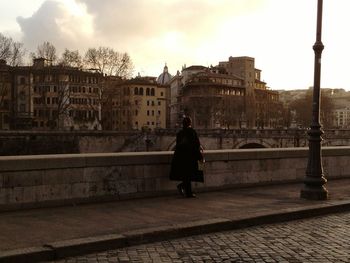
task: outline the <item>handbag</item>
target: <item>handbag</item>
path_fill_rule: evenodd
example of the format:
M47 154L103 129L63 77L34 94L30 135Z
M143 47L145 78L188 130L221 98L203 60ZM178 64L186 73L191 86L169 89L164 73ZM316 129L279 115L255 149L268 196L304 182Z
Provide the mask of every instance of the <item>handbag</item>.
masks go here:
M191 181L196 182L202 182L203 184L204 180L204 171L205 161L203 160L199 160L198 163L198 168L195 173L191 176Z

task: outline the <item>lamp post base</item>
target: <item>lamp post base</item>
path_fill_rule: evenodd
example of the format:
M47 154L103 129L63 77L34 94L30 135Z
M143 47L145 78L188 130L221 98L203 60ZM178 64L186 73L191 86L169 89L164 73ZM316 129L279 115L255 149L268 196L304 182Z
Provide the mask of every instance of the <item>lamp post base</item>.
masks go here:
M300 195L301 198L311 200L327 200L328 198L328 191L324 186L315 188L310 188L312 187L305 186L304 189L301 190Z

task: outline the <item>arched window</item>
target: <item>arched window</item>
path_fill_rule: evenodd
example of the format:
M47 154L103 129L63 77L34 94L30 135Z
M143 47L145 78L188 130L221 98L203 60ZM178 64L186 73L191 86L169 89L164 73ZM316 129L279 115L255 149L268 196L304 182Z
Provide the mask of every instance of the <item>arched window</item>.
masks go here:
M150 89L148 87L146 90L146 96L149 96L150 94Z
M134 95L138 95L138 87L135 87L134 91Z
M139 95L143 95L143 89L142 86L139 90Z
M151 96L155 96L155 91L153 87L151 90Z

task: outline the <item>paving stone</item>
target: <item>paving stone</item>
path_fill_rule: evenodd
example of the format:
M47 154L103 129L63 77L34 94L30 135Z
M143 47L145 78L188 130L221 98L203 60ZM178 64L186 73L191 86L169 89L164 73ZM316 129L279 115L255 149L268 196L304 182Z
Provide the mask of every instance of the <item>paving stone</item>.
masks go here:
M245 262L277 263L330 262L350 262L350 212L300 220L277 224L258 226L239 230L220 232L203 235L190 236L190 237L146 244L141 246L134 246L115 250L111 250L98 254L90 254L83 256L68 258L57 262L61 263L80 262L162 262L180 263L187 262Z

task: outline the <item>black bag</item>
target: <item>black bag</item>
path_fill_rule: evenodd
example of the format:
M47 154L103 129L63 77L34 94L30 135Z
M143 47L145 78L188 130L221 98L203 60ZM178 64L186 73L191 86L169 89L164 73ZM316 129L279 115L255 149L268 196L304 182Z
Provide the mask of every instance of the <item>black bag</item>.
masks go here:
M191 176L191 181L196 182L200 182L204 183L204 175L203 170L197 170L196 173Z
M197 169L194 175L191 176L191 181L196 182L202 182L203 184L204 180L204 167L205 161L203 160L204 161L199 160L197 165Z

